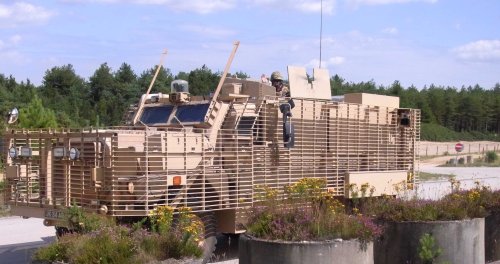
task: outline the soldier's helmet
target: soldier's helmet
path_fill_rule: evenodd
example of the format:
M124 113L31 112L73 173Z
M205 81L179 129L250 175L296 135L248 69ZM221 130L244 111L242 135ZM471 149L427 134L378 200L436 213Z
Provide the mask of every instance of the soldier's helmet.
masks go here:
M271 81L283 81L283 78L280 72L278 71L276 71L272 73L271 76Z

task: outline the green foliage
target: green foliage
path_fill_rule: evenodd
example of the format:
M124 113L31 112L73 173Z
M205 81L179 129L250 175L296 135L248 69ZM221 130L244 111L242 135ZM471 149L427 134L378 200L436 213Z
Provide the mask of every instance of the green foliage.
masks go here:
M252 77L247 74L241 71L236 72L234 75L231 75L236 77L237 78L246 80L244 79L250 79L248 78ZM229 73L228 77L230 75Z
M492 133L486 132L473 131L467 132L457 132L445 127L441 125L429 123L422 123L421 128L421 139L429 141L445 141L474 140L485 140L498 141L500 140L500 136Z
M205 64L200 68L198 68L190 72L188 79L190 92L193 95L207 95L215 90L218 84L220 77L217 73L213 73Z
M19 123L20 127L27 128L57 128L57 123L55 113L51 110L44 107L41 100L38 96L34 96L31 101L27 107L20 110L19 117Z
M60 261L68 262L68 255L69 257L68 251L68 247L66 241L60 241L53 243L39 249L34 253L33 258L34 260L45 261L51 263L55 262Z
M174 79L172 74L169 69L162 67L159 72L155 82L152 87L151 93L156 93L160 92L166 94L170 93L170 87L171 83ZM140 92L139 96L145 93L149 87L156 71L156 67L143 72L139 78L138 83L139 81ZM136 98L137 101L140 98Z
M87 213L83 211L83 209L75 204L71 205L73 206L67 208L65 214L66 219L68 222L70 229L75 231L79 233L87 233L96 231L102 229L106 227L112 227L116 225L113 219L105 216L92 213Z
M43 81L42 85L39 89L38 95L42 99L44 106L53 110L56 114L60 125L66 127L78 127L88 125L89 120L93 119L94 114L90 105L89 94L89 90L88 86L83 79L76 74L72 65L68 64L60 67L54 67L46 72Z
M493 163L498 160L498 154L494 151L488 151L485 156L486 157L486 161L489 163Z
M198 243L203 237L203 223L187 208L181 208L175 221L172 207L159 207L153 211L149 220L151 224L151 231L142 228L148 222L148 217L134 224L132 228L117 225L113 222L104 220L91 214L84 213L81 209L74 205L66 211L66 216L70 223L70 228L76 232L62 236L58 241L37 250L34 255L34 260L51 262L62 261L69 263L146 263L161 261L170 258L182 259L187 257L194 258L200 258L203 252Z
M90 77L88 82L76 74L72 64L54 67L46 71L41 86L35 87L29 80L18 82L11 76L0 75L0 112L5 114L15 106L21 111L31 104L35 96L39 97L46 112L52 111L59 127L79 127L120 125L127 107L139 101L141 95L146 93L157 67L146 70L138 77L129 64L123 63L115 73L105 62ZM361 92L400 96L400 107L421 109L422 123L421 139L437 141L474 140L487 140L500 141L500 82L490 89L486 89L477 85L459 88L433 85L421 87L412 86L404 88L398 80L386 87L378 85L372 80L358 83L349 82L338 75L333 75L330 80L332 95L341 95L346 93ZM195 95L207 95L214 91L222 73L214 72L204 64L202 67L188 72L179 72L174 78L189 81L191 93ZM170 70L162 67L154 84L151 92L169 93L171 83L174 77ZM46 127L50 124L37 124L36 118L30 118L25 127ZM244 79L250 77L245 73L237 70L234 75ZM0 129L5 126L5 121L0 121Z
M140 263L133 258L136 252L133 241L129 235L129 230L125 228L117 226L118 227L100 229L91 235L79 236L70 248L70 262L75 263Z
M341 95L346 93L363 92L400 96L400 107L421 109L423 126L421 135L421 139L438 141L451 140L491 140L500 141L500 83L497 83L493 89L488 90L478 86L463 87L459 90L453 87L440 87L433 85L418 88L411 86L405 89L397 80L389 87L378 86L372 81L368 82L354 83L347 82L338 75L334 75L330 80L332 95Z
M434 263L434 260L441 255L442 251L442 249L438 247L434 237L430 234L429 233L425 233L419 240L419 246L418 251L420 259L422 260L424 264L430 264Z
M128 229L120 226L114 226L116 227L104 228L96 231L91 234L69 234L62 237L54 243L46 247L40 249L35 252L34 259L41 261L61 261L78 264L93 263L106 263L110 264L117 263L141 263L143 262L135 257L137 250L131 237Z

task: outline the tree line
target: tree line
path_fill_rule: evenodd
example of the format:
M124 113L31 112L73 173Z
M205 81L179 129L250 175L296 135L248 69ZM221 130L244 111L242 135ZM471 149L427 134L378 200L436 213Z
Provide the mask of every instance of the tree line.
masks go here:
M419 89L413 85L405 89L398 81L394 81L389 87L378 86L372 81L357 83L347 82L338 75L334 75L331 79L332 94L337 95L354 92L366 92L400 97L400 107L421 109L422 119L422 139L435 141L458 140L500 140L500 83L496 83L492 89L486 89L478 85L458 88L447 86L425 86Z
M112 126L121 124L124 113L131 104L135 104L146 91L154 75L155 68L148 69L139 74L135 73L129 64L124 63L115 71L104 62L87 81L78 75L71 64L51 68L45 72L41 85L35 86L28 80L19 82L13 77L0 74L0 112L5 114L14 107L19 108L21 117L17 126L26 128ZM500 82L491 89L486 89L478 85L460 88L436 86L432 85L419 88L412 86L405 88L397 80L390 86L377 85L374 81L355 83L346 81L338 75L333 75L330 81L333 96L356 92L366 92L400 97L400 106L404 108L417 108L422 110L422 139L439 141L446 140L460 140L479 139L500 140ZM175 75L167 68L162 67L152 88L152 93L170 93L170 82L176 79L182 79L189 82L191 95L206 95L213 91L218 83L222 73L213 71L204 65L189 72L180 72ZM247 74L241 71L233 74L240 78L249 78ZM4 120L1 125L6 126Z

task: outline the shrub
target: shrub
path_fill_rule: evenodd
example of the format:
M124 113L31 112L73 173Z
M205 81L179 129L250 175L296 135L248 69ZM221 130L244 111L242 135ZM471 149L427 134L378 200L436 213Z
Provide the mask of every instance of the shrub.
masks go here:
M482 187L477 183L476 187L470 190L465 191L460 189L460 182L453 179L450 180L452 193L439 200L424 200L415 198L407 199L389 197L373 198L362 203L361 207L361 211L366 214L371 215L383 220L399 222L408 221L427 221L450 220L461 220L471 218L483 217L487 215L486 207L491 197L491 192L487 187Z
M51 263L53 262L60 261L67 262L69 261L67 252L68 248L65 244L65 243L61 241L57 241L57 242L51 244L45 247L39 249L34 253L33 257L35 260L46 261Z
M486 157L486 161L489 163L494 163L497 159L498 161L498 156L496 152L494 151L487 151L485 157Z
M130 231L126 227L120 226L113 227L107 227L85 235L76 235L68 251L68 258L70 263L140 263L134 257L137 249L134 245L133 241L129 235ZM66 238L71 240L71 235Z
M35 260L52 262L61 261L72 263L144 263L163 260L169 258L200 257L203 253L198 243L204 233L203 224L197 216L191 213L190 208L180 208L176 217L172 208L165 206L158 207L152 211L150 217L132 225L132 227L120 226L111 221L98 215L85 213L79 208L74 206L68 210L66 217L71 220L70 225L76 228L76 232L62 236L58 241L46 247L37 250L34 256ZM148 222L151 224L149 230L142 227Z
M249 235L264 239L275 240L297 241L312 240L316 241L338 239L358 239L362 242L366 242L381 234L381 227L373 223L370 218L360 215L348 215L345 211L345 206L326 192L326 182L321 179L305 178L294 184L285 187L282 192L266 187L256 191L261 194L262 201L251 208L246 228Z
M419 247L418 251L419 253L419 258L422 260L424 264L432 264L437 257L442 254L442 249L438 247L434 237L430 234L429 233L425 233L419 240Z
M102 228L107 227L112 227L116 225L113 219L105 216L94 213L86 213L80 206L79 208L74 202L71 207L67 208L64 215L68 223L69 229L81 233L86 233L96 231Z

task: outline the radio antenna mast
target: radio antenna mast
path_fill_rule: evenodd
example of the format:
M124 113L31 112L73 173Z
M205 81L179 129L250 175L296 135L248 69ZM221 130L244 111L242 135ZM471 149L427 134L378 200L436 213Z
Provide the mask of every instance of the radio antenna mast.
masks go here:
M320 43L319 60L319 68L321 68L322 58L322 36L323 18L323 0L321 0L321 7L320 24Z

